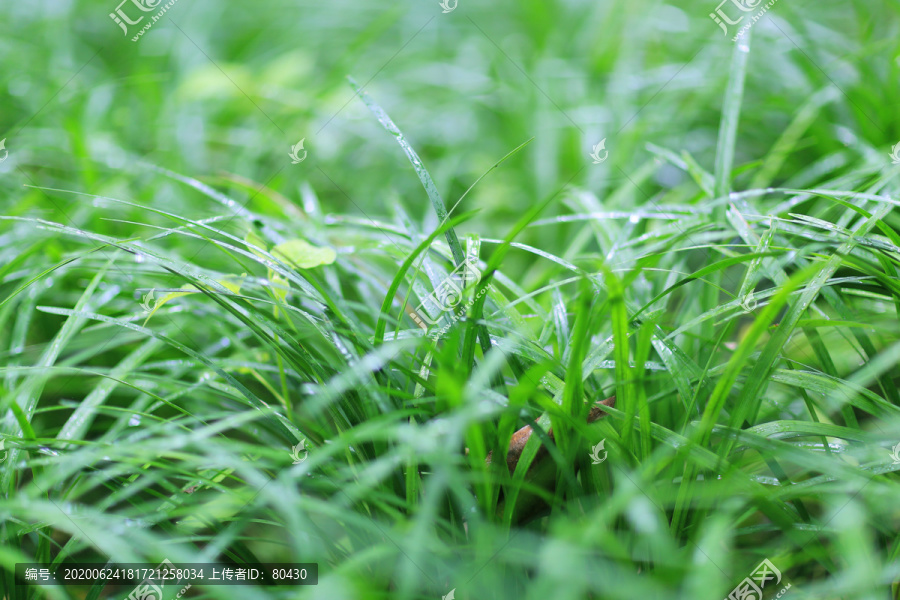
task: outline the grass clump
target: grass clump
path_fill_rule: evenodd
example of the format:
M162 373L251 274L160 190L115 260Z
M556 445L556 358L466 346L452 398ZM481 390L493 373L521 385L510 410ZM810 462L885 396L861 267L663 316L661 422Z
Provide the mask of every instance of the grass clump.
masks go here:
M324 156L292 190L286 176L229 168L205 179L189 148L171 159L127 155L127 164L101 163L102 148L83 151L80 175L13 155L0 227L0 411L4 459L0 466L0 599L99 598L123 591L92 587L15 586L14 565L21 562L317 562L320 583L307 587L194 585L188 596L224 598L508 598L723 598L766 559L780 574L766 585L799 598L894 598L898 597L897 476L900 443L898 234L896 170L876 146L888 140L863 91L815 72L795 50L783 69L804 73L802 102L761 103L755 83L769 78L779 20L741 45L695 55L694 70L713 60L727 67L710 88L656 98L647 81L665 84L650 70L634 75L640 98L621 101L627 110L602 167L575 153L578 122L528 136L504 113L491 129L480 105L470 110L489 141L465 158L473 175L441 187L446 159L397 98L356 84L345 121L335 120L336 140L366 137L354 179L319 138L305 147ZM230 101L220 105L178 77L166 91L214 106L203 118L233 136L243 128ZM258 75L240 70L251 99L296 71L276 60ZM631 55L603 44L591 55L613 78L626 76ZM541 104L510 107L522 121L565 120L568 111ZM527 20L541 58L558 34ZM686 144L647 135L667 119ZM689 93L714 119L686 105L683 123L670 119ZM302 74L329 85L338 63ZM853 144L835 144L826 131L850 139L850 125L859 127ZM783 127L773 133L757 126L772 114ZM493 47L477 25L471 43ZM126 132L111 146L135 149ZM274 161L248 150L255 166ZM78 122L67 129L73 140L83 139ZM855 72L865 75L874 67L862 59ZM572 69L594 72L574 57Z

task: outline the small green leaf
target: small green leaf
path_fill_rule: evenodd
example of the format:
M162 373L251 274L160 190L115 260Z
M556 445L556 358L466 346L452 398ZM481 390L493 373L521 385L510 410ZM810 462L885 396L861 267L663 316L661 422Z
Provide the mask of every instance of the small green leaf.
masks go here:
M270 270L268 276L272 284L274 284L271 288L274 295L275 295L277 303L284 304L286 301L286 297L290 289L290 281L287 279ZM276 304L273 308L274 317L278 319L279 313L279 304Z
M246 273L242 273L240 276L232 275L227 275L222 279L216 281L233 294L239 294L244 280L246 277Z
M190 284L181 289L185 290L187 291L181 291L171 292L161 297L159 300L153 307L144 321L143 326L145 326L150 319L164 304L173 299L198 292L197 288Z
M263 250L267 250L267 245L264 239L263 239L257 234L255 230L250 229L244 239L244 241L248 246L248 250L260 258L265 259L267 257L255 248L259 248Z
M184 291L176 291L170 292L160 298L155 304L151 305L152 309L143 323L144 327L154 313L160 309L164 304L173 299L191 294L198 293L200 290L192 284L188 284L180 289ZM241 276L229 275L224 278L216 281L230 292L234 294L239 294L246 274L244 272ZM152 293L146 298L152 298Z
M285 242L274 247L271 254L286 263L300 269L307 269L327 264L332 264L336 258L336 254L334 250L330 248L320 248L313 246L305 241L298 239L294 239Z

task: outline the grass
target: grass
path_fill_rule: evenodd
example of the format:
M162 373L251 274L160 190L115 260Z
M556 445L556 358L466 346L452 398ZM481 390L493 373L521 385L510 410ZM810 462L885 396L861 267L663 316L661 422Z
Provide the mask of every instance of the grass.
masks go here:
M888 99L896 97L897 8L855 5L818 8L779 2L741 47L721 38L704 2L677 8L653 2L589 5L575 1L441 9L344 5L314 10L263 4L258 9L179 3L136 44L120 40L105 3L80 2L45 17L0 8L11 30L4 47L21 51L21 67L4 75L8 159L0 164L0 454L0 599L126 597L131 586L14 586L14 564L24 562L317 562L319 585L302 587L193 585L186 597L224 598L462 598L724 598L766 558L781 572L764 597L821 598L900 598L897 449L900 436L897 173L888 151L900 136ZM478 281L462 292L465 313L452 320L434 293L468 256L477 256ZM534 430L512 470L502 459L516 431L528 425ZM69 18L77 37L37 44ZM307 161L292 166L286 152L306 134ZM589 407L615 394L616 405L588 424ZM588 151L606 136L609 160L593 165ZM602 441L606 459L595 465L590 456Z

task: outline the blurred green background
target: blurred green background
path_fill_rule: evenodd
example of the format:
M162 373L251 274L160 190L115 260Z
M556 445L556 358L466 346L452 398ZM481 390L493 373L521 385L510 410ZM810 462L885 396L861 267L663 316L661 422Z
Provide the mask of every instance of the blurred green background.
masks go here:
M647 144L689 153L711 171L732 43L707 15L716 8L710 2L528 2L461 3L445 15L438 3L284 2L224 3L180 0L136 43L109 18L115 2L4 2L2 18L1 126L11 158L0 166L8 212L40 211L49 218L63 211L77 223L91 210L81 200L56 195L57 209L34 191L22 199L23 170L38 184L155 203L202 217L218 209L138 168L138 158L201 179L227 172L270 187L297 202L303 184L311 185L329 212L385 216L398 199L418 218L430 214L421 189L403 154L354 96L344 77L351 74L391 114L430 170L449 205L493 163L531 137L535 141L477 187L460 208L483 210L470 228L486 234L570 181L599 198L651 157ZM896 5L885 2L822 4L780 1L756 27L736 162L738 173L766 154L798 108L823 87L838 94L809 129L792 161L807 165L849 146L862 155L900 139L895 100L899 95ZM645 193L676 186L685 175L670 168ZM309 156L302 165L290 165L287 152L303 137ZM589 149L605 137L611 158L593 166ZM647 202L642 193L631 189L635 206ZM547 250L559 250L553 240L541 240ZM122 10L141 15L128 1Z

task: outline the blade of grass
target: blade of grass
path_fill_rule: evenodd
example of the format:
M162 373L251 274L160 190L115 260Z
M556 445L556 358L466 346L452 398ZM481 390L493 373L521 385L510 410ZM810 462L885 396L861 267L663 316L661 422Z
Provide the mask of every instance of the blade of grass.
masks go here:
M448 213L441 196L428 172L419 156L405 138L400 130L387 114L353 79L348 77L352 87L385 129L395 137L414 168L428 196L440 222L445 223L448 217ZM453 256L456 267L460 267L466 258L454 228L450 226L444 233ZM483 352L487 353L491 348L490 338L486 326L480 325L477 329L479 339ZM517 147L513 152L519 151Z

